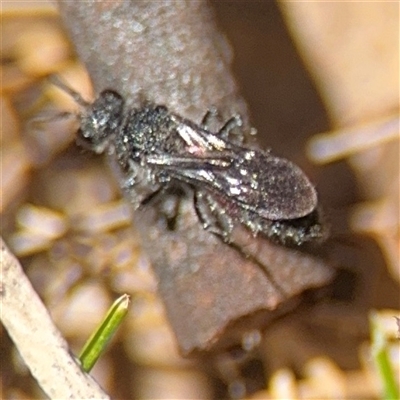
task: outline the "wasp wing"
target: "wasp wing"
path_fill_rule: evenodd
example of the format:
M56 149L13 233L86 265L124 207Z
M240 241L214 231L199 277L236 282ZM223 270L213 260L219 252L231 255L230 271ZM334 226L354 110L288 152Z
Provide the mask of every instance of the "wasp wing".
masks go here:
M186 156L175 157L170 155L150 156L146 161L149 165L160 167L172 177L200 188L204 188L215 194L234 201L242 207L253 211L262 217L270 220L295 219L309 214L317 207L317 197L315 189L300 168L286 159L273 156L260 150L250 149L240 147L231 152L227 151L208 153L206 157Z

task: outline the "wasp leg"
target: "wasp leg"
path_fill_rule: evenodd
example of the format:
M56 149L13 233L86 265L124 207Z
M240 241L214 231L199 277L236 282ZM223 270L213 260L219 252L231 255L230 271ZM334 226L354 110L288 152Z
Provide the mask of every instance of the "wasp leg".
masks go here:
M211 107L206 113L203 118L200 125L202 128L207 130L211 130L211 124L212 120L217 120L215 121L220 122L219 119L219 115L218 111L216 107Z
M234 143L239 145L243 144L244 136L242 132L238 128L242 127L243 124L241 116L238 114L226 121L224 125L217 132L222 138L226 140L230 140ZM216 107L211 107L206 113L203 118L200 126L208 131L212 131L212 125L213 119L217 124L221 123L220 115ZM232 131L237 130L234 132Z
M169 230L175 230L179 214L182 198L187 193L179 186L174 186L169 179L158 179L156 183L151 175L139 165L140 164L128 159L127 165L124 171L120 168L122 176L122 188L131 200L131 202L134 206L134 209L150 206L156 208L159 214L165 219L166 225Z
M226 121L226 122L220 129L218 133L223 139L227 139L238 145L243 144L244 140L244 135L241 129L236 129L242 127L243 123L242 119L240 115L235 115L235 116Z
M171 231L175 230L177 225L181 207L182 197L185 196L185 192L180 188L167 183L162 185L159 189L149 195L141 202L141 206L151 206L156 208L158 213L164 218L166 225L167 229Z
M141 206L154 206L160 202L161 197L167 190L167 185L163 184L165 185L160 186L157 190L152 193L151 193L141 201Z
M63 112L48 113L36 116L29 120L28 125L28 127L34 126L36 124L49 123L54 121L58 121L68 119L72 117L78 119L79 115L76 113L67 111L63 111Z
M233 228L233 220L225 213L220 205L208 195L201 191L195 191L194 196L194 202L195 210L204 229L218 236L225 242L230 242L230 235Z
M162 183L156 182L152 179L147 170L143 169L139 164L129 159L126 164L122 165L118 160L110 157L110 165L119 182L120 186L126 197L130 202L133 210L137 210L154 192L158 192L163 185Z
M243 124L241 116L238 114L226 121L224 125L219 129L217 133L224 139L230 140L239 145L243 143L244 139L244 135L239 131L233 132L236 128L240 128ZM221 123L220 115L216 107L211 107L206 113L203 118L200 126L204 129L212 131L212 125L213 119L217 124Z
M112 160L112 166L118 177L120 184L122 190L128 198L129 198L134 210L135 210L140 206L143 199L136 200L135 195L136 189L138 185L138 172L140 171L137 165L132 162L128 162L122 166L122 165L115 160Z

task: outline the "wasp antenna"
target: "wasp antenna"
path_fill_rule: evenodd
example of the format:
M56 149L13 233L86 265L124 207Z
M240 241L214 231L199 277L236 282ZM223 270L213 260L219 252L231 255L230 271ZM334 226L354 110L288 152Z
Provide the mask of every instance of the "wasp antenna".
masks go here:
M86 108L91 104L89 103L83 99L81 95L70 87L57 75L51 75L47 78L51 83L58 87L72 97L77 104L84 108Z
M36 116L29 120L29 126L33 126L34 124L43 123L47 123L55 121L63 120L67 119L71 117L76 117L77 115L76 113L72 112L56 112L58 113L45 114L41 114L43 115Z

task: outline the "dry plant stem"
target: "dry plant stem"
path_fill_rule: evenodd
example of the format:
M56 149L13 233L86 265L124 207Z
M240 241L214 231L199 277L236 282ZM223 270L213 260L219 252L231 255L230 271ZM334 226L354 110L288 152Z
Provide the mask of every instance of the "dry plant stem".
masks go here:
M198 122L210 106L216 106L225 119L238 112L242 115L247 127L247 115L245 103L239 95L230 71L231 51L224 38L216 28L211 11L205 1L121 1L75 2L59 1L62 16L81 59L86 65L97 92L106 88L118 89L128 100L130 105L137 105L144 99L166 105L174 112ZM296 267L296 257L291 256L293 264L283 271L295 278L284 282L284 291L274 281L275 259L288 253L295 255L300 253L277 246L273 258L251 254L252 258L247 259L239 252L203 230L193 209L192 198L181 203L176 229L170 231L155 208L147 207L135 213L134 221L151 260L159 281L159 289L182 353L188 355L239 343L241 336L247 329L260 329L274 316L293 306L292 300L305 289L321 286L331 278L331 271L327 266L309 256L302 255L303 261ZM246 245L253 240L244 233L237 238L243 238ZM303 277L304 259L309 260L307 272Z
M83 372L69 351L67 344L53 323L48 312L25 275L18 261L10 252L0 237L1 249L1 290L0 295L2 307L0 318L26 364L42 389L50 398L57 399L73 398L78 399L105 399L109 398L92 378Z

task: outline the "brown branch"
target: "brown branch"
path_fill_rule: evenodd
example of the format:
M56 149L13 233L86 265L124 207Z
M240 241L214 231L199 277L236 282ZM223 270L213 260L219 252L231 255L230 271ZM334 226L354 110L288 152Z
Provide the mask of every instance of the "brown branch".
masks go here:
M251 239L246 231L239 229L236 237L238 247L247 246L252 257L246 258L234 248L226 245L202 228L193 209L192 201L186 200L182 205L176 230L169 230L155 208L148 207L135 213L134 221L141 236L142 242L150 257L159 281L159 290L165 303L168 316L177 337L181 351L186 355L237 344L246 330L263 327L271 318L293 307L295 297L306 289L320 286L329 281L333 273L324 263L310 256L272 244L262 239ZM246 105L240 96L230 70L231 52L223 36L216 28L211 10L205 2L197 1L99 1L95 3L59 1L61 13L81 60L86 64L97 92L108 87L117 90L125 96L131 106L138 105L142 97L159 104L165 104L176 113L199 122L202 116L211 105L216 106L225 118L239 112L248 127ZM258 248L253 254L253 244Z

